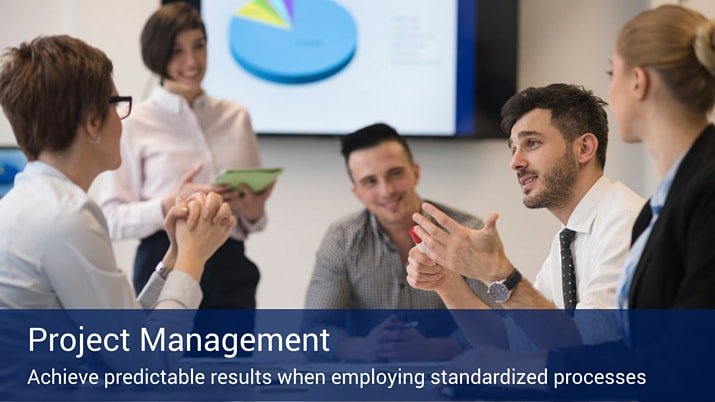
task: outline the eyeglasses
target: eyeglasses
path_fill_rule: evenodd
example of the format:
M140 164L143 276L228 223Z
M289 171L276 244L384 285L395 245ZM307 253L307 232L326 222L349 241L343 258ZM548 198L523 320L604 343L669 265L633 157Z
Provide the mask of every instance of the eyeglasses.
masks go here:
M124 119L130 115L132 107L132 96L111 96L109 100L110 105L114 103L116 108L117 113L120 119Z

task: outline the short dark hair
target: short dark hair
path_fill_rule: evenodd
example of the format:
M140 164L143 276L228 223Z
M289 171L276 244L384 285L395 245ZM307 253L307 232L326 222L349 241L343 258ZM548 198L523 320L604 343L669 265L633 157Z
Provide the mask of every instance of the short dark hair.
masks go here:
M553 124L559 129L566 140L571 142L579 136L585 133L593 133L598 141L596 156L601 168L605 166L608 137L608 124L607 115L604 107L607 103L581 86L559 83L541 87L530 87L511 97L503 106L501 110L502 121L501 128L508 137L514 124L524 115L535 109L544 109L550 111Z
M163 78L169 78L166 67L172 55L173 48L177 35L184 30L200 29L206 38L205 26L197 9L184 2L175 2L164 5L151 15L144 26L141 36L141 50L144 63L148 69Z
M345 136L341 140L341 152L344 157L346 165L347 165L350 154L358 150L369 148L379 145L385 142L392 141L398 142L403 148L408 156L408 160L412 163L413 159L411 151L405 139L399 135L397 131L392 127L384 123L377 123L365 127Z
M112 73L113 67L111 62L103 52L78 39L63 35L59 36L42 36L13 48L7 49L3 55L0 71L0 104L11 125L18 144L29 160L36 160L43 151L61 152L69 148L75 139L78 127L91 116L96 116L103 120L106 115L113 89Z

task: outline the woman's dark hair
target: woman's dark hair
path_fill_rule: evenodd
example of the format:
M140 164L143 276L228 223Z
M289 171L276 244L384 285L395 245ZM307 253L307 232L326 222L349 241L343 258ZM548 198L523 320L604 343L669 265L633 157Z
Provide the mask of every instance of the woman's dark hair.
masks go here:
M164 78L168 78L166 67L172 55L173 48L177 35L184 30L200 29L206 38L205 26L197 9L184 2L176 2L161 6L149 19L144 26L141 36L141 50L144 63L148 69Z

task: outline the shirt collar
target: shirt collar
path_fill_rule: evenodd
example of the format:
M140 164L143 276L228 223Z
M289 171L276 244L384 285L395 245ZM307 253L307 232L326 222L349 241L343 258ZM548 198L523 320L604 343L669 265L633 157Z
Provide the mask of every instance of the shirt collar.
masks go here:
M59 170L52 166L40 161L36 160L34 161L28 162L23 172L33 175L37 175L48 176L60 179L68 182L72 182L66 175Z
M166 90L164 87L158 86L152 92L149 99L164 109L175 114L179 114L183 110L189 110L190 106L184 97ZM205 93L203 93L193 101L194 107L204 107L207 102L207 97Z
M368 211L369 221L370 219L370 225L373 232L378 239L389 247L393 247L393 244L391 240L378 224L376 216Z
M670 189L678 169L689 149L680 155L659 185L656 191L650 201L650 205L653 210L660 211L665 203Z
M392 249L396 249L393 242L380 226L375 215L373 215L370 211L366 209L369 219L371 228L375 236L381 241ZM436 224L436 221L424 212L420 210L420 212L426 217L432 220L432 222ZM424 202L428 202L437 205L432 201L420 199L420 205Z
M610 190L613 184L605 175L602 175L592 186L579 202L569 218L565 227L576 232L587 233L591 231L592 225L598 211L598 206Z

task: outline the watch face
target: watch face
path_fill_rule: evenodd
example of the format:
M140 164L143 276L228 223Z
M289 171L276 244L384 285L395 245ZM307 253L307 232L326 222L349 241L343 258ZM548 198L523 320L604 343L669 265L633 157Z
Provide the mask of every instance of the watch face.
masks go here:
M503 302L509 299L510 291L502 282L496 282L489 285L488 292L497 302Z

